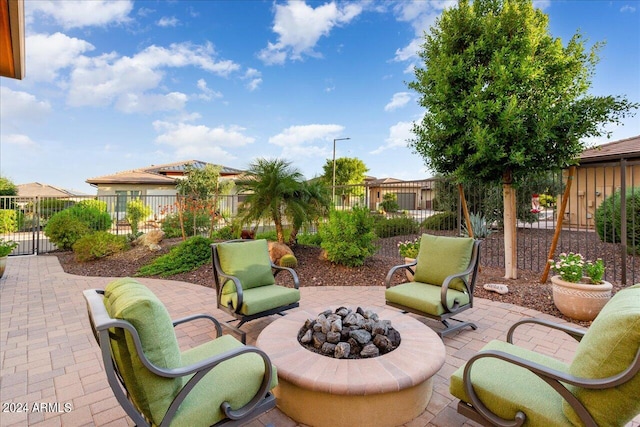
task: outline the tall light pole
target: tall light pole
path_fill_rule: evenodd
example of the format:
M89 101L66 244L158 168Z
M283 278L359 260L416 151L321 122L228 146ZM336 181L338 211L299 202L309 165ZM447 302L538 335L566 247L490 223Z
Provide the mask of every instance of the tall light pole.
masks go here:
M336 141L345 140L350 140L349 136L344 138L339 138L333 139L333 162L332 160L333 166L332 188L332 201L335 208L335 195L336 167L335 157L336 149Z

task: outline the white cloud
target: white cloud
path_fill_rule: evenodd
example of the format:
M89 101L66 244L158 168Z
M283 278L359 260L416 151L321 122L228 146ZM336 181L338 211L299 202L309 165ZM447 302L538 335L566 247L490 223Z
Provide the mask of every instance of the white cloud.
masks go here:
M629 5L624 5L620 10L620 12L626 13L625 12L633 13L636 11L636 7L634 7Z
M178 92L173 92L166 94L137 94L133 93L123 94L116 103L117 109L126 113L148 113L156 111L179 110L183 109L188 98L185 94Z
M221 98L223 97L222 93L215 91L211 89L207 86L207 82L203 79L199 79L197 82L197 86L201 91L203 93L198 94L197 97L204 100L208 101L214 98Z
M139 7L137 14L140 16L145 17L150 15L151 14L155 13L155 9L145 8L147 7L141 7L140 9Z
M159 87L164 77L163 68L194 66L222 76L226 76L240 67L232 61L217 60L212 45L192 45L188 43L172 44L168 48L152 45L132 57L124 56L120 57L116 53L106 54L94 58L84 57L77 61L77 67L71 72L70 87L67 102L73 106L105 106L115 102L116 106L124 111L141 111L142 107L146 106L153 110L153 106L149 102L138 103L136 108L130 107L144 94ZM182 97L174 95L166 94L160 109L179 108Z
M243 78L250 81L246 85L247 89L252 92L258 88L262 82L262 76L261 72L257 70L252 68L248 68Z
M4 143L17 146L20 148L36 148L37 144L28 136L23 134L9 134L0 136L0 140Z
M48 115L51 111L51 104L47 101L40 101L33 95L29 93L20 91L15 91L5 86L0 86L0 110L2 113L2 120L9 123L13 120L31 122L38 122Z
M417 52L418 52L423 41L424 33L427 32L444 9L452 7L456 5L456 0L441 0L437 1L412 1L400 3L394 7L394 12L398 21L410 23L414 31L415 37L410 41L408 45L397 50L394 61L414 61L418 60Z
M339 4L334 2L323 4L315 9L304 2L290 0L287 4L275 4L275 16L272 30L278 34L278 41L274 43L268 42L267 47L260 51L259 57L265 64L283 64L288 58L292 60L301 60L303 55L317 57L322 55L314 51L314 47L322 36L327 36L334 27L348 23L362 12L362 6L353 3Z
M80 28L91 26L106 26L112 24L116 24L125 23L130 21L129 14L133 8L133 1L129 0L112 1L110 0L67 0L63 1L55 0L40 0L38 1L27 1L25 11L27 22L33 22L35 13L41 13L50 17L65 29Z
M411 99L411 94L407 92L398 92L393 95L392 99L384 108L385 111L392 111L405 106Z
M551 0L534 0L533 2L533 6L536 8L543 10L547 9L551 4Z
M379 147L375 150L370 152L370 154L379 154L390 149L401 148L406 148L408 144L408 140L414 137L414 135L411 131L414 122L399 122L389 128L389 137L385 139L385 145Z
M179 24L179 20L175 17L163 17L155 23L159 26L162 27L175 27Z
M224 163L236 158L226 150L223 147L238 147L253 143L256 139L243 134L244 128L232 125L228 127L220 126L213 128L203 125L196 125L179 122L158 121L153 122L154 128L159 134L155 140L159 144L167 145L175 150L176 157L181 158L196 157L203 160L209 159L216 163Z
M35 34L26 37L26 67L28 71L28 79L38 81L53 81L57 80L61 70L74 66L80 58L83 53L96 49L91 43L77 38L70 37L64 34L58 32L50 35L46 34Z
M333 124L313 124L305 125L291 126L275 136L269 138L268 142L277 146L282 147L282 156L286 158L303 158L326 157L331 151L332 147L327 142L334 138L339 137L344 130L344 126Z

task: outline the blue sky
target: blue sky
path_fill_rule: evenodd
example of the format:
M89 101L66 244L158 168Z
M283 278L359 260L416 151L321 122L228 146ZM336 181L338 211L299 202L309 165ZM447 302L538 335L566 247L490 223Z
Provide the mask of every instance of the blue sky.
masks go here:
M359 157L369 168L368 174L379 178L420 179L433 175L426 169L422 158L406 147L412 122L424 114L406 83L415 79L412 71L423 33L452 1L356 1L344 2L181 0L169 1L25 0L26 30L26 77L22 81L0 78L0 173L18 184L39 182L93 194L96 190L84 182L89 178L156 164L193 159L244 169L255 157L288 158L308 179L321 174L324 162L332 157L333 138L352 138L337 142L336 157ZM566 42L579 29L591 42L606 41L590 92L596 95L626 95L631 101L640 102L640 3L636 0L544 0L535 3L550 16L550 33ZM640 134L640 118L637 114L622 126L606 128L612 133L611 141ZM592 140L590 145L609 141Z

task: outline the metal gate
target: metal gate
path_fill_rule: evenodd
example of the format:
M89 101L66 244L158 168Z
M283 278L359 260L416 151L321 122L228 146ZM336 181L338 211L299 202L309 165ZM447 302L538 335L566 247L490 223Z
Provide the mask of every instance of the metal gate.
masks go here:
M10 255L29 255L47 252L55 249L55 245L52 244L44 234L42 230L43 225L41 221L48 213L45 205L43 213L43 205L38 197L28 197L2 196L0 199L0 239L15 241L18 245Z

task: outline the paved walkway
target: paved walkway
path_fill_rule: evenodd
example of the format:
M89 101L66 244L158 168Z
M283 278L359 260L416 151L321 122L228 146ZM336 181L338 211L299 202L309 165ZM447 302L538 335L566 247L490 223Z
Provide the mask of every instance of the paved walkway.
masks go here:
M112 279L76 276L64 273L55 256L9 257L6 273L0 281L0 399L3 410L0 414L0 426L127 426L132 424L113 396L103 371L98 348L90 331L82 289L102 288ZM477 425L456 413L457 400L448 393L449 375L485 344L494 338L503 339L510 324L524 317L551 317L523 307L477 299L474 309L465 312L464 317L473 320L479 326L477 331L466 330L444 340L447 352L447 362L436 376L433 396L425 412L406 426L473 426ZM187 283L152 279L140 279L163 300L173 318L207 311L223 321L230 320L229 316L215 309L215 298L213 289ZM384 306L383 287L302 287L302 306L357 305L374 309ZM557 331L523 328L518 344L566 361L570 359L577 344ZM184 327L178 331L180 345L186 349L209 339L208 328ZM275 408L251 423L252 427L260 427L270 423L280 427L294 427L296 423ZM242 328L248 332L247 342L253 344L262 329L278 317L273 316L246 324ZM8 403L28 405L29 413L15 412L16 406ZM33 404L45 404L42 412L33 412ZM640 415L629 426L640 427Z

